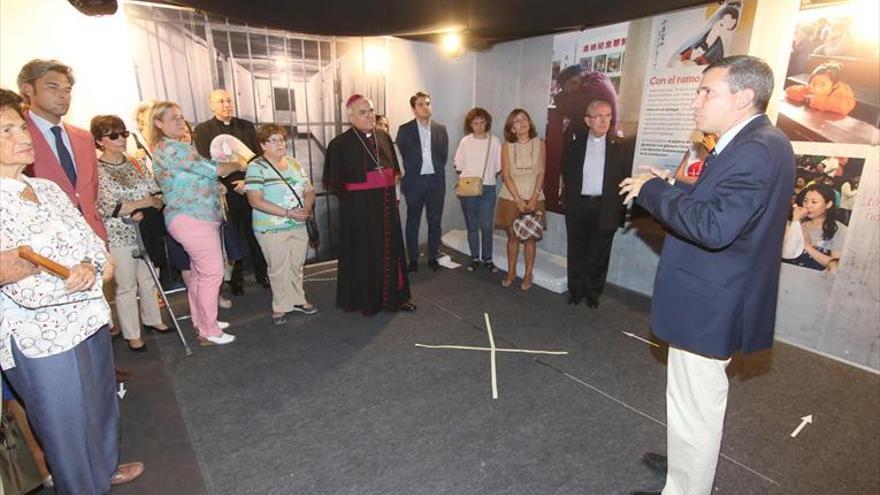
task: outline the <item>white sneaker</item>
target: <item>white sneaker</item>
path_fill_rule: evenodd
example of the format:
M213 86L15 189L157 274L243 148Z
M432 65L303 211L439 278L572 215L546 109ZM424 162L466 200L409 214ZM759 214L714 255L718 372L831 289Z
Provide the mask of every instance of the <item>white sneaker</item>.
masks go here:
M230 323L229 322L221 321L218 320L217 322L218 326L221 330L224 330L230 327Z
M218 307L222 309L228 309L232 308L232 300L228 298L221 296L220 296L218 300Z
M229 344L235 341L236 337L233 335L225 333L221 333L220 335L214 336L209 336L205 337L199 336L199 341L201 346L218 345L224 345Z

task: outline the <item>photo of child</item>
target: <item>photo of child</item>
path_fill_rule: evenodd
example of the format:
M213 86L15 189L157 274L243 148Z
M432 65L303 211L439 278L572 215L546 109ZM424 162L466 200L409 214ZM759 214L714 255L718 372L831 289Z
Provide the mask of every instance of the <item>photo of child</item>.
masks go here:
M622 52L617 52L608 54L606 70L606 73L613 73L620 72L621 68L622 58Z
M862 19L877 19L880 2L865 3L845 0L831 3L803 4L797 18L776 125L793 141L804 141L875 145L880 144L880 59L880 45L875 32Z
M785 89L786 98L791 102L804 105L820 111L826 111L845 116L851 112L856 104L855 98L852 89L847 83L840 81L840 76L843 69L841 63L829 62L817 66L811 73L808 85L792 85Z
M606 72L607 54L602 54L594 57L593 62L593 70L596 72Z

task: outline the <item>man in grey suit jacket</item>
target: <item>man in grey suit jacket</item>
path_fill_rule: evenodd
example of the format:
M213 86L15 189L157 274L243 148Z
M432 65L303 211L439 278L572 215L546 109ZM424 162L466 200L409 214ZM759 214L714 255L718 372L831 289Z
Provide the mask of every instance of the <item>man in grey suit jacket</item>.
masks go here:
M419 227L423 209L425 211L428 228L428 265L435 271L440 269L437 261L441 231L441 220L446 189L445 176L445 167L448 157L449 144L446 127L431 120L432 113L430 95L421 91L414 94L410 99L410 105L416 118L402 125L398 131L396 143L403 159L404 175L401 181L401 189L407 204L407 214L405 231L406 243L409 261L409 272L417 271Z
M693 106L697 129L721 136L693 187L650 174L624 179L621 191L629 202L632 198L670 229L658 265L652 299L651 324L654 334L669 343L667 401L667 460L656 454L647 454L644 461L653 466L667 464L664 495L691 494L711 494L718 459L729 384L725 371L733 353L758 351L772 346L778 285L780 253L794 179L795 162L790 142L764 114L773 89L773 72L763 60L748 56L732 56L710 64L704 71Z

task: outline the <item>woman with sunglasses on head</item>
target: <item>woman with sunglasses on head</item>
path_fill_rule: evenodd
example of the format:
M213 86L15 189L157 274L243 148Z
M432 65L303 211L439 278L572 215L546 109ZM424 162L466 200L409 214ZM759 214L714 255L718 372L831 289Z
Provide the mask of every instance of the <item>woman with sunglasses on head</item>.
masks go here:
M99 178L97 206L108 232L109 250L118 262L114 277L116 283L115 294L116 310L122 333L132 351L143 351L147 348L141 335L141 323L160 332L168 331L169 327L163 323L156 295L157 288L144 261L133 258L132 253L137 247L137 224L124 222L127 218L141 223L145 215L158 215L163 205L160 189L155 180L140 172L125 153L129 132L120 118L114 115L99 115L92 119L90 128L97 148L101 151L98 170Z

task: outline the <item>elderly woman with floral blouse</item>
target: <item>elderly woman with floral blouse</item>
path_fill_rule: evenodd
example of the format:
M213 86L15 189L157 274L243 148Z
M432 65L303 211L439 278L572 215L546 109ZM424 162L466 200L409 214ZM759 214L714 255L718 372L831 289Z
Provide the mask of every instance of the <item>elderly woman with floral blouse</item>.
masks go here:
M194 147L179 140L186 131L186 121L179 106L174 102L160 101L153 104L147 135L148 143L152 146L154 174L164 194L165 205L164 214L168 231L185 249L191 260L191 275L187 286L192 321L202 345L224 345L235 341L235 336L224 332L217 320L218 296L223 280L223 261L219 230L221 218L221 206L216 184L217 177L245 168L245 162L218 162L202 158Z
M99 160L99 181L97 205L108 233L108 242L110 251L116 261L115 279L116 283L115 296L117 314L122 333L132 351L146 351L146 345L141 337L141 320L146 327L162 332L170 328L163 323L156 295L157 288L144 261L133 257L132 253L137 247L137 226L123 221L126 217L138 222L144 219L144 213L150 208L156 215L163 205L158 185L154 180L138 170L125 154L126 139L129 135L122 120L114 115L99 115L91 120L91 131L97 148L102 151ZM140 306L140 320L137 314Z
M0 251L7 255L20 246L29 246L37 253L70 270L67 279L35 269L19 270L13 277L5 268L0 281L0 366L25 405L33 429L40 440L53 475L56 493L89 495L109 493L111 486L133 480L143 472L143 463L119 464L119 410L115 390L113 355L109 335L110 309L102 293L102 278L113 275L104 244L62 190L51 181L23 176L22 170L34 160L34 150L15 93L0 89L0 230Z

